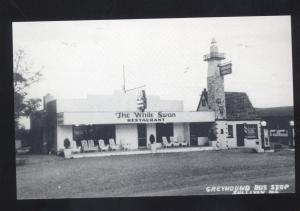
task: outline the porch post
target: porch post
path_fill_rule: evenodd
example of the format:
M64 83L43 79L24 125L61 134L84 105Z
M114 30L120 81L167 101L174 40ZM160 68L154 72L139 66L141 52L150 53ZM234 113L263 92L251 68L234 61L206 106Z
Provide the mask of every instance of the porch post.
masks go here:
M187 123L187 132L188 138L187 136L188 142L188 146L190 146L190 123Z

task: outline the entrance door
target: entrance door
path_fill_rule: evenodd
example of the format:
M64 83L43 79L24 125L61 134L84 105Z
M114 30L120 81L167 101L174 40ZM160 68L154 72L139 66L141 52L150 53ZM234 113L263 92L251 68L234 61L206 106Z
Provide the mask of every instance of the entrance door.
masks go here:
M236 134L237 140L237 146L245 146L245 144L244 137L245 139L244 125L242 124L237 124L236 126L236 130L237 136Z
M138 133L138 146L141 148L146 147L147 143L147 134L146 125L144 124L139 124L137 125Z

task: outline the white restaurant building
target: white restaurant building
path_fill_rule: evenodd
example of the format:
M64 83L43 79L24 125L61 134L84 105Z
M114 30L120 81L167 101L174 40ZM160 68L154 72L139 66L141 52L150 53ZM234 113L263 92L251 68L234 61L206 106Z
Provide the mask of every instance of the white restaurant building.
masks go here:
M154 135L158 147L162 141L163 136L167 137L168 141L171 136L175 138L180 136L190 144L196 147L199 135L207 138L209 129L215 121L215 115L214 111L194 112L183 111L183 101L175 100L163 100L156 96L147 96L147 109L143 112L137 110L136 93L125 93L121 91L117 91L111 95L93 95L89 96L85 99L71 99L53 100L49 94L44 98L45 102L45 109L47 114L46 121L49 124L45 131L48 144L52 145L47 147L52 151L57 152L64 148L64 139L75 140L79 146L81 140L91 139L96 140L103 139L107 145L110 138L114 138L117 144L129 144L130 149L149 148L150 140L150 135Z
M150 135L153 135L159 146L162 141L162 137L173 138L181 137L188 142L188 146L198 146L198 140L207 141L209 137L209 133L213 130L216 135L215 143L217 147L223 149L239 147L255 147L257 144L262 145L261 141L260 126L260 119L252 105L246 93L232 92L224 92L224 75L229 74L221 71L221 61L225 58L224 54L218 52L218 48L214 38L211 45L209 54L204 56L204 61L208 61L207 90L203 91L197 109L195 105L195 111L183 111L183 101L177 100L166 100L162 99L158 96L147 96L147 107L145 111L139 111L137 108L137 97L135 92L128 92L116 91L111 95L91 95L84 99L55 99L50 95L44 96L44 108L42 117L43 121L40 125L33 123L37 118L32 118L31 126L41 127L40 137L43 143L47 147L47 151L58 152L64 148L64 141L67 137L70 140L75 140L80 147L80 140L86 140L91 139L96 140L103 139L107 145L109 139L113 138L117 144L129 144L130 149L149 148L150 140Z

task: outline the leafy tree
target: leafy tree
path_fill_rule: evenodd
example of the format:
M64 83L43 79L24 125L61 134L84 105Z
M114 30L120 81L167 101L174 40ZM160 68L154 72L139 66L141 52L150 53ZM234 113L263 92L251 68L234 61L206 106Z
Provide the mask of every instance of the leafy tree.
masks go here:
M21 116L29 116L32 112L36 111L40 107L41 99L37 98L33 98L29 99L26 98L28 91L29 86L41 80L42 77L41 70L34 72L32 70L34 66L26 61L26 55L24 50L20 49L15 52L14 57L13 75L14 83L14 107L15 123L15 127L18 127L18 121Z

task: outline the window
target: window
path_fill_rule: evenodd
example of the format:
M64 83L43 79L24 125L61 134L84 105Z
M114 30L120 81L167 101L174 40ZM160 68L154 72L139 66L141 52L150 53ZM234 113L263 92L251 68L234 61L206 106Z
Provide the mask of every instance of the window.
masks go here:
M228 138L233 138L233 125L228 125Z
M166 136L169 142L170 140L169 136L173 136L173 124L171 123L164 124L162 123L157 123L156 126L156 131L157 143L161 143L162 141L162 137Z
M83 140L87 140L91 139L96 140L103 139L106 145L107 143L108 145L110 137L115 139L115 126L113 125L93 125L87 126L83 125L81 126L73 126L73 139L77 141L78 143L76 144L80 145L80 141Z
M73 139L77 141L85 140L89 139L88 134L88 127L86 126L74 126L73 129Z
M246 138L249 139L257 139L258 137L258 129L257 124L247 124L247 129Z

